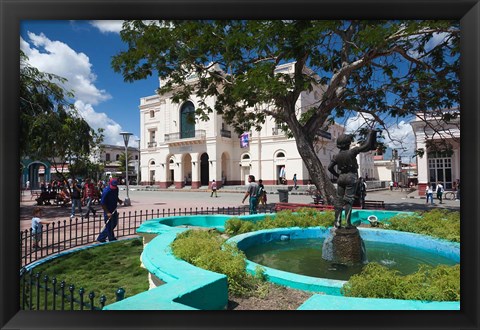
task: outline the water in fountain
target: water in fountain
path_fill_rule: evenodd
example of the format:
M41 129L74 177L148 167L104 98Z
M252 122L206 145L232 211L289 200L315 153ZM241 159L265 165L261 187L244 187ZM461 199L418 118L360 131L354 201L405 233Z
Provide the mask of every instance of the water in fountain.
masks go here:
M360 272L364 264L360 264L348 266L327 261L322 256L322 247L325 239L301 239L278 241L252 246L244 251L248 259L254 262L268 267L308 276L341 280L348 280L351 276ZM389 268L398 270L403 275L410 274L416 272L420 264L425 264L435 266L440 264L451 265L457 264L456 262L448 258L420 249L404 245L372 241L365 241L366 250L368 251L368 262L377 262Z

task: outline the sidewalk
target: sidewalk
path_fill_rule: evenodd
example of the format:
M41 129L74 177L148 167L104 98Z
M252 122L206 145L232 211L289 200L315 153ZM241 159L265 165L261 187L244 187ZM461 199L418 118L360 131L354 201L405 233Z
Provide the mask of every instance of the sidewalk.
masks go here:
M248 206L248 201L242 204L242 200L245 192L245 186L224 187L218 190L218 198L210 197L210 193L205 187L201 189L148 189L144 187L130 186L129 195L131 202L131 206L119 206L119 212L139 212L162 210L206 208L229 207L237 207ZM437 207L460 211L460 202L448 200L441 204L435 199L435 206L426 205L425 199L419 197L416 191L410 194L396 190L383 189L375 191L367 191L367 200L384 200L386 210L414 211L419 210L428 210ZM22 230L30 228L33 208L36 204L35 199L30 200L30 194L25 192L20 205L20 229ZM42 206L43 212L42 219L49 221L61 221L69 219L71 207L52 206ZM300 186L298 190L290 191L288 196L289 202L309 204L313 201L311 196L305 194L306 186ZM271 205L279 201L279 195L275 190L276 186L270 186L269 192L267 196L267 203ZM120 186L120 197L123 201L126 196L125 186ZM94 205L98 215L102 214L100 205ZM84 214L86 210L84 206L82 210Z

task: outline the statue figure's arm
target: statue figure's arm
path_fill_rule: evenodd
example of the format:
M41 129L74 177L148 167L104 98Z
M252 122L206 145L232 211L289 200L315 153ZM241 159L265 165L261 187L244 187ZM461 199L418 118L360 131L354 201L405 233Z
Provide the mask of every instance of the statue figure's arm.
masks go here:
M361 152L367 152L371 150L375 150L376 144L376 137L377 131L375 130L370 130L368 134L367 140L361 145L357 147L351 149L351 151L355 152L357 154Z
M337 165L335 158L335 156L334 156L331 161L328 167L328 171L334 175L334 176L338 178L339 176L340 175L336 172L334 167Z

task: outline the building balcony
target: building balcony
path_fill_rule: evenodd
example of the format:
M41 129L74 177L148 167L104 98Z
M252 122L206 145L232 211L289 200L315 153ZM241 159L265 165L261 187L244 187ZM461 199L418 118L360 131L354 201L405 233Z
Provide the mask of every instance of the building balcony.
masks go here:
M193 131L188 131L172 133L164 135L165 143L174 146L190 145L195 144L200 144L205 142L206 138L206 130L195 130Z
M221 128L220 133L221 137L231 138L231 131L222 129Z
M155 141L150 141L152 142L148 142L147 145L148 148L153 148L157 147L157 142Z

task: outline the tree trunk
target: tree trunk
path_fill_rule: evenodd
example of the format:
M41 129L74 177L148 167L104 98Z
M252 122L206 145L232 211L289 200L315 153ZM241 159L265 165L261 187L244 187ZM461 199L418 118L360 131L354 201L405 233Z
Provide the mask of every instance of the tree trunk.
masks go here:
M323 165L315 152L312 142L308 141L308 139L301 129L292 129L296 142L298 151L309 172L310 177L313 183L320 192L326 204L333 205L336 194L335 188L328 176Z

